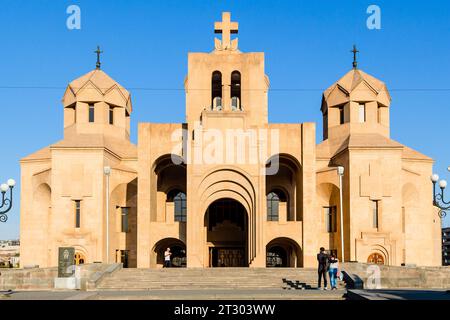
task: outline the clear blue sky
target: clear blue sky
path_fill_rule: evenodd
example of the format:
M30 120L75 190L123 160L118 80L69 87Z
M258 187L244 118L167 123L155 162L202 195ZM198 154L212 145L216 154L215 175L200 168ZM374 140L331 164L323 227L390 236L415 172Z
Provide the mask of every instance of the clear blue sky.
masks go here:
M187 69L187 52L210 52L213 48L213 22L220 20L222 11L232 11L232 20L239 22L239 46L242 51L264 51L266 55L266 69L273 91L269 92L269 117L271 122L317 122L318 142L322 126L320 108L321 92L352 68L350 48L355 42L360 50L359 61L360 68L386 82L392 94L391 117L391 134L392 138L436 159L435 171L449 178L446 168L450 163L449 131L450 105L450 1L344 1L264 1L258 0L222 1L192 0L166 1L64 1L0 0L0 120L2 136L0 163L0 182L10 177L20 180L19 159L63 137L63 109L60 102L67 83L96 67L94 49L98 43L104 51L102 69L132 92L134 110L132 117L132 140L136 142L137 122L184 122L184 90L143 90L137 88L168 89L182 89ZM0 239L17 238L19 234L19 183L15 192L16 200L8 222L0 225ZM71 3L81 7L81 30L68 30L66 26L66 9ZM375 3L381 8L382 30L370 30L366 27L367 7Z

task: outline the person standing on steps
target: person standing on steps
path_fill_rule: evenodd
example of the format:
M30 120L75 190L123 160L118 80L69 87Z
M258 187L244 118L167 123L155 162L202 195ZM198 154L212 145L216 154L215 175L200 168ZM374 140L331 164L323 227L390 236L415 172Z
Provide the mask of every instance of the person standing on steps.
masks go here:
M318 289L321 290L321 282L323 276L324 286L324 290L327 290L327 275L326 277L328 266L328 260L329 260L328 256L325 252L325 249L321 246L320 251L317 255L318 267Z
M334 257L336 256L332 254L329 261L330 265L329 266L329 272L330 280L331 290L337 290L337 280L339 269L339 261L337 257Z
M172 254L170 248L167 248L165 252L164 253L164 267L166 268L170 268L171 266L171 256Z

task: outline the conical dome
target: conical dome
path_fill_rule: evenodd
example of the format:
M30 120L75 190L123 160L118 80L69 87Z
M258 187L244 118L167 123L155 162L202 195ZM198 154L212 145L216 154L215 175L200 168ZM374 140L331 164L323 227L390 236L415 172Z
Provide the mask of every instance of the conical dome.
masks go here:
M70 106L77 102L93 102L102 101L115 106L126 108L127 112L131 115L132 107L130 93L123 87L103 71L99 69L95 69L70 83L67 88L62 101L65 108L66 107Z
M390 95L384 82L358 69L354 68L346 74L331 86L324 91L323 97L329 107L343 104L350 101L376 101L385 106L389 106L391 99Z

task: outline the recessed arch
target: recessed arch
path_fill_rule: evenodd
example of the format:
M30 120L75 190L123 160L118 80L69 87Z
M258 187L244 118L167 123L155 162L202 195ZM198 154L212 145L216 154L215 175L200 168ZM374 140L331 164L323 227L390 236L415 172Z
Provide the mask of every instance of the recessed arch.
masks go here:
M187 196L187 188L186 184L187 180L187 173L185 164L182 157L174 154L164 154L157 158L153 163L151 169L150 202L151 212L150 210L151 221L167 221L170 216L174 216L174 206L169 206L168 195L174 190L178 190L182 192Z
M34 190L33 195L32 205L29 212L27 212L27 223L34 225L39 226L39 231L35 233L34 243L29 243L29 247L33 246L33 252L36 257L36 263L43 265L51 265L52 259L50 252L46 250L49 231L49 223L52 211L52 201L51 203L52 191L50 185L45 182L38 184ZM40 245L36 244L40 243Z
M151 261L150 263L152 267L162 268L164 264L164 253L167 248L170 248L172 253L171 259L173 267L186 267L186 244L181 240L173 237L169 237L158 240L153 247L151 253Z
M295 156L284 153L271 155L266 162L266 197L273 189L280 189L285 193L288 200L286 203L286 209L281 214L283 215L282 219L289 221L301 221L303 212L302 193L302 182L303 178L302 173L302 166Z
M242 110L241 103L241 74L239 71L235 70L231 73L231 80L230 78L231 87L230 91L231 107L232 111Z
M222 110L222 86L223 88L222 81L222 73L217 70L212 73L211 80L211 109L214 110L218 110L218 111Z
M112 191L110 195L110 240L111 244L110 249L116 252L111 251L109 256L114 256L115 262L122 263L127 267L137 267L137 204L138 198L137 177L129 182L118 184Z
M232 198L220 198L210 203L205 212L204 219L204 227L206 231L206 244L209 257L209 267L243 267L248 266L248 215L244 206L238 201Z
M165 154L160 156L153 162L151 168L153 172L154 170L156 174L169 166L175 165L178 166L186 167L184 160L181 156L174 154Z
M88 251L85 246L78 244L72 244L66 246L74 248L75 251L74 256L74 264L78 265L90 263L89 260L89 256Z
M368 254L367 261L368 263L372 263L388 265L390 264L390 258L389 253L387 249L381 245L376 244L371 246L369 252L369 256ZM376 259L378 258L381 257L381 259L377 260ZM372 261L369 260L372 259Z
M286 237L277 237L268 242L266 246L266 267L303 267L303 262L302 257L303 257L301 248L299 244L294 240L290 238Z
M316 198L318 218L316 218L320 221L322 232L328 233L328 243L323 243L324 246L333 250L337 250L338 254L340 255L342 251L340 249L341 242L340 239L340 196L339 189L335 184L326 182L316 186ZM347 232L345 228L343 232Z
M244 196L239 192L232 189L224 189L220 189L212 193L206 198L202 202L201 212L205 212L206 209L214 202L220 199L224 198L228 198L236 201L243 205L246 210L246 214L250 220L250 213L253 212L252 203Z
M294 156L290 154L286 153L277 153L279 154L274 154L270 156L266 162L266 166L277 165L277 163L281 164L282 163L286 166L293 172L297 171L298 170L302 168L301 164L298 159Z
M233 166L215 167L204 174L199 184L195 189L199 197L199 208L196 208L201 212L205 212L211 203L221 198L229 198L239 202L244 206L248 218L247 247L246 260L251 261L255 258L257 249L256 244L257 237L256 230L256 193L251 178L245 171ZM204 263L206 267L207 262L205 257ZM205 256L209 255L206 251Z
M243 179L247 181L248 185L250 186L249 190L254 197L255 193L255 190L252 184L250 175L246 172L239 168L234 166L223 166L219 168L214 168L208 171L203 177L200 183L200 186L207 184L208 184L208 179L210 180L211 176L215 175L220 172L232 174L236 174L238 176L242 176Z
M229 196L231 192L235 194L232 198L241 202L246 207L249 215L253 214L254 210L256 194L253 185L249 176L247 173L234 167L225 167L219 169L215 168L205 174L200 183L197 189L200 196L200 200L203 205L202 213L212 201L225 196L224 192L228 193Z

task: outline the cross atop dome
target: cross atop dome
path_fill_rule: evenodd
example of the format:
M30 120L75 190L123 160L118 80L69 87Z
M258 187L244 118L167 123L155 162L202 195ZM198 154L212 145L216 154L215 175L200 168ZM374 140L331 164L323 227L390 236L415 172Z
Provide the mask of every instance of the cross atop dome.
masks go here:
M93 52L96 53L97 56L96 69L100 70L99 69L101 68L101 64L100 57L101 53L103 53L103 51L100 51L100 46L97 46L97 50Z
M222 34L222 40L215 38L215 48L218 50L236 50L238 43L238 39L231 40L231 34L238 34L238 23L231 21L231 12L222 12L222 22L215 22L214 29L215 33Z
M350 52L354 53L353 54L353 61L352 65L354 69L357 69L357 64L358 66L357 59L357 53L359 53L359 50L357 50L356 45L353 45L353 48Z

